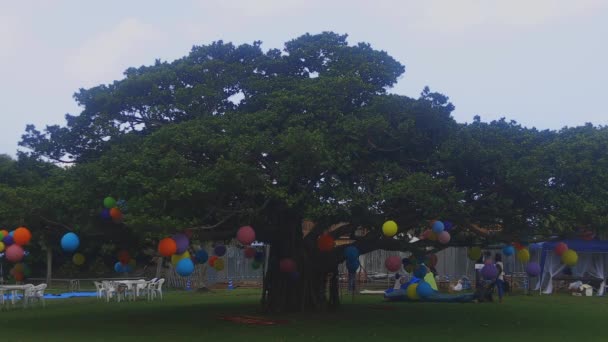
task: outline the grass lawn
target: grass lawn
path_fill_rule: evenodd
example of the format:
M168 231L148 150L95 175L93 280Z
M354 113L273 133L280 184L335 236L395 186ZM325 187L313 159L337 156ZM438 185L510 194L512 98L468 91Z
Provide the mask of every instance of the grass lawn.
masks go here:
M357 296L353 302L347 297L340 311L333 313L265 316L271 318L289 320L286 324L271 326L253 326L220 320L221 315L261 315L258 311L258 294L249 290L223 291L212 293L168 292L164 301L148 302L107 303L88 298L59 300L47 300L47 308L14 309L0 312L0 335L3 341L199 341L336 341L462 341L608 341L606 330L608 299L603 297L539 296L509 296L503 304L386 303L377 296Z

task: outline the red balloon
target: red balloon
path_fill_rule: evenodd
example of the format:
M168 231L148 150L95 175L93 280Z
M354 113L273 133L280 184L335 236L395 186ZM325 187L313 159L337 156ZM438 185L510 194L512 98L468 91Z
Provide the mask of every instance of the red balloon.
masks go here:
M518 242L514 242L513 245L516 249L517 250L521 250L525 248L526 247Z
M118 253L118 260L123 264L128 264L131 258L128 251L124 250L123 250Z
M402 262L401 258L398 256L389 256L385 261L385 267L391 272L395 272L399 270L401 268Z
M291 273L296 271L297 267L296 263L293 259L289 258L285 258L280 260L279 268L281 272L286 273Z
M554 249L554 253L558 256L562 256L562 254L568 250L568 248L567 244L563 242L559 242L555 247Z
M14 243L19 244L17 245L23 246L29 243L31 239L32 235L30 231L26 228L24 227L20 227L15 230L13 235Z
M237 239L241 244L245 245L249 245L255 241L256 237L256 235L254 229L250 226L244 226L240 228L239 229L237 233Z
M173 255L176 254L177 250L177 245L175 241L171 238L164 238L159 242L158 249L159 253L164 257L168 257Z
M256 249L254 248L249 247L244 250L244 254L245 258L250 259L255 257L256 253Z
M331 251L334 247L335 245L335 241L333 237L328 234L324 234L319 237L317 241L317 245L320 251L323 252L327 252Z
M111 218L115 221L122 221L123 217L123 215L119 208L113 208L111 209L110 210L110 214Z
M23 281L25 278L24 273L22 272L15 272L14 275L15 280L19 282Z
M215 263L215 262L218 258L219 257L214 255L209 258L208 263L211 267L214 267Z

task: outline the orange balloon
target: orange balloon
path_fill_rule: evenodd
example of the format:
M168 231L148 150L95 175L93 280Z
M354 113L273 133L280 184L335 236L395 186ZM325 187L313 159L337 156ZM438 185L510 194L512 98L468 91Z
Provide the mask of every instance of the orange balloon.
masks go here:
M328 234L322 234L317 240L317 245L318 247L321 252L327 252L331 251L334 247L335 246L335 242L332 236Z
M164 257L168 257L173 255L176 254L177 250L177 246L175 240L171 238L164 238L159 242L158 249L159 253Z
M19 282L23 281L25 277L23 272L14 272L14 276L15 280Z
M123 264L128 264L131 258L128 251L124 250L123 250L118 253L118 260Z
M30 242L32 235L28 228L22 227L20 227L15 230L13 235L14 243L15 243L21 246L27 245Z
M218 258L218 257L214 255L215 256L210 257L208 261L208 264L212 267L214 267L215 263L215 262Z
M110 215L113 220L117 221L121 221L123 217L123 215L119 208L113 208L111 209L110 210Z
M1 230L0 232L1 232L3 237L7 237L5 236L9 235L9 232L6 230Z

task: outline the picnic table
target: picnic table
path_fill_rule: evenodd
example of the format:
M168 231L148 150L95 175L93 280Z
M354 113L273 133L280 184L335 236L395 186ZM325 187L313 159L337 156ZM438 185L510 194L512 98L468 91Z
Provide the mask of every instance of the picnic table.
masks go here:
M24 285L0 285L0 294L4 299L5 292L10 291L11 293L11 302L14 306L16 302L17 292L19 291L23 291L25 296L25 290L35 286L32 284L26 284ZM25 306L25 302L24 300L24 304Z

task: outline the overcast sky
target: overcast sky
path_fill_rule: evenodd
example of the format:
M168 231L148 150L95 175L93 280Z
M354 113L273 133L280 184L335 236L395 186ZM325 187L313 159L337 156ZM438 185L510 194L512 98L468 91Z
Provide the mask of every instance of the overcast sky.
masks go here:
M477 113L485 122L505 116L528 126L554 129L588 123L608 125L608 112L605 103L608 80L608 1L600 0L354 0L177 0L173 1L129 0L82 1L78 0L0 0L0 153L15 154L18 142L26 124L33 123L39 126L64 122L64 114L80 112L71 96L76 90L118 80L127 67L153 63L155 59L172 60L187 54L191 47L221 39L239 44L262 40L264 48L280 48L284 42L307 32L316 33L327 30L349 34L349 43L368 42L375 48L385 50L406 66L406 73L392 92L416 97L426 85L449 96L456 107L454 115L458 122L470 122Z

